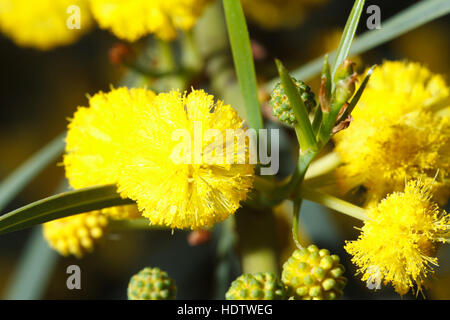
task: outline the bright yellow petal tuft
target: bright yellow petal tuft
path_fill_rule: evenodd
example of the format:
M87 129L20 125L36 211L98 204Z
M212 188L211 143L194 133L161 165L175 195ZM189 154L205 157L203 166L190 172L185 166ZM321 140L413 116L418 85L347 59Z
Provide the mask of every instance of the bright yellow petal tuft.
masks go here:
M347 242L345 249L353 256L352 260L359 268L359 273L363 273L362 280L368 281L368 285L377 282L391 283L399 294L403 295L416 286L421 290L425 280L432 271L433 265L437 265L436 251L439 243L448 242L449 237L450 215L445 212L440 212L437 205L430 201L431 190L430 186L416 181L411 181L406 186L404 192L396 192L390 195L380 202L378 206L368 209L368 219L361 230L361 234L356 241Z
M253 165L249 165L248 148L248 140L245 140L246 130L242 128L243 122L232 108L220 101L215 102L213 96L196 90L187 95L183 95L177 91L155 95L150 91L143 89L133 89L119 88L105 94L101 93L91 98L89 108L79 108L69 126L67 141L67 153L64 158L66 173L71 185L75 188L104 184L117 184L122 196L137 201L139 208L152 224L167 226L173 228L187 228L196 229L210 226L234 213L245 198L253 182ZM231 147L227 147L227 130L235 130L237 141L241 138L245 143L243 149L233 143ZM187 135L187 141L180 141L178 136L172 137L178 130ZM214 129L215 135L207 137L208 129ZM186 143L191 146L190 152L185 152ZM218 149L222 149L222 154L218 153Z
M73 43L83 34L91 28L92 23L88 0L0 0L0 29L3 33L12 38L17 45L27 47L31 47L43 50L51 49L58 46L67 45ZM67 21L72 14L67 13L67 8L73 5L80 7L80 29L69 29L67 26Z
M448 177L450 172L450 120L448 116L439 117L435 112L442 107L450 91L441 76L432 74L429 70L415 63L393 62L384 62L382 66L376 68L367 87L353 113L354 120L348 129L342 131L335 135L336 149L344 164L337 169L338 180L344 192L361 183L368 191L367 204L376 203L390 192L402 190L405 179L420 179L427 183L436 180L433 188L435 199L441 204L446 203L450 194L450 185Z
M91 6L94 17L102 28L111 30L116 36L122 39L130 41L135 41L148 34L156 34L160 39L169 40L176 38L176 29L188 30L192 28L198 17L202 14L204 7L212 0L91 0Z
M185 96L176 91L160 94L153 100L151 107L138 111L141 120L131 143L122 157L122 174L119 180L119 189L122 195L137 201L139 208L152 224L163 225L173 228L186 228L197 229L211 226L216 222L222 221L238 209L240 201L244 200L253 183L253 166L249 164L227 164L224 158L222 165L218 162L210 164L205 163L205 156L212 152L207 146L214 144L213 140L205 141L200 145L203 158L196 163L195 146L202 142L196 134L196 128L202 127L200 133L210 129L218 130L223 136L222 142L217 144L227 150L225 138L227 129L241 129L242 121L231 107L220 102L214 103L213 97L202 91L195 91ZM192 144L190 162L175 161L173 153L180 141L171 139L172 132L178 129L189 133ZM222 158L226 157L225 151Z

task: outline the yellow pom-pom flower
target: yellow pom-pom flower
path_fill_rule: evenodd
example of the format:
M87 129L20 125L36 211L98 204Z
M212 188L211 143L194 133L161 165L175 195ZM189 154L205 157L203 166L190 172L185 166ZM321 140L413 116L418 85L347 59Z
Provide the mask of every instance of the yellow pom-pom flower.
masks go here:
M95 242L99 240L104 235L108 222L108 218L99 211L94 211L86 213L54 220L43 224L43 229L44 237L52 248L59 252L62 255L67 256L71 254L79 258L81 258L84 254L93 250Z
M245 199L253 181L253 165L249 164L247 152L237 152L233 143L231 149L227 147L227 130L235 130L238 139L245 136L245 131L242 127L242 121L232 108L220 101L214 102L214 97L202 91L194 91L187 95L183 95L177 91L157 95L145 89L130 89L123 88L114 90L107 94L100 94L91 98L90 108L79 108L70 124L67 140L67 153L64 159L66 174L72 186L78 188L101 184L117 184L121 195L136 201L141 212L152 224L180 228L202 229L223 220L236 211L241 201ZM208 129L213 129L222 136L222 142L217 135L207 137ZM180 136L173 136L177 131L188 138L180 144ZM186 142L191 143L192 149L185 153ZM216 147L224 151L220 157ZM227 158L230 153L233 161L229 162Z
M43 50L51 49L58 46L67 45L73 43L83 34L90 29L92 23L88 1L89 0L0 0L0 29L4 34L13 39L16 44L20 46L37 48ZM69 29L67 23L74 12L67 9L71 6L77 6L80 10L80 29Z
M380 283L391 283L399 294L403 295L416 286L421 290L425 280L432 271L433 265L437 265L436 251L439 243L448 242L450 223L450 215L444 212L440 212L437 205L430 200L430 186L418 181L409 181L403 192L394 192L380 202L378 206L368 209L367 214L369 218L365 222L358 240L347 242L345 249L353 256L352 260L359 268L363 281L367 281L369 286L379 287Z
M338 181L344 192L360 184L368 189L367 204L376 203L389 193L403 189L405 179L421 179L427 184L436 179L433 191L437 201L442 204L446 202L450 194L450 186L448 177L450 170L450 117L440 117L435 114L448 96L449 90L441 76L432 74L429 70L415 63L393 62L386 62L375 70L367 87L353 113L354 120L348 128L335 135L336 151L340 154L343 164L337 170Z
M151 105L136 111L140 119L135 131L121 157L121 175L118 182L120 194L136 201L144 216L149 218L152 224L168 226L172 228L184 228L199 229L212 226L216 222L222 221L235 212L251 187L253 180L253 165L248 164L247 151L244 155L245 159L239 159L243 155L236 154L230 163L225 158L229 152L235 153L234 143L228 143L227 130L236 130L243 135L242 121L232 108L221 101L214 102L214 97L202 91L195 90L186 96L176 91L160 94L152 101ZM187 140L180 144L179 136L173 139L177 130L187 135ZM210 145L218 146L223 152L218 161L214 161L216 149ZM206 137L208 129L216 130L222 136ZM185 150L185 142L190 144L189 151ZM242 165L236 162L243 160Z
M166 40L171 40L175 38L177 29L188 30L192 28L198 18L202 13L205 6L212 1L208 0L91 0L91 6L94 17L102 28L111 30L116 36L122 39L130 41L135 41L148 34L154 34L160 38Z
M303 20L310 8L310 7L325 3L327 0L242 0L242 5L246 15L249 19L264 28L269 29L292 28L298 26Z

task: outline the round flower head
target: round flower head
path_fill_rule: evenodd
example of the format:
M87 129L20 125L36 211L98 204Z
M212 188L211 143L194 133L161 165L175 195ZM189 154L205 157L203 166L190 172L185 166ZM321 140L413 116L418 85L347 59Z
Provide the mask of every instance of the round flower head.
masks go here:
M177 289L174 280L168 277L168 274L158 268L151 268L147 267L142 270L131 278L127 290L129 300L175 300Z
M166 40L170 40L176 38L176 29L188 30L192 28L198 18L206 5L211 0L91 0L91 6L94 17L98 22L101 28L109 29L119 38L130 41L134 41L148 34L154 34L160 38Z
M316 245L311 245L306 248L295 250L290 258L283 264L282 281L286 287L288 297L298 300L333 300L338 299L342 296L347 280L343 275L345 271L344 266L340 264L340 258L336 255L331 255L327 249L320 249Z
M253 165L249 164L246 131L242 127L242 121L232 108L220 101L214 102L214 98L203 91L195 90L186 96L176 91L160 94L152 100L150 105L135 111L140 120L136 125L135 132L129 136L129 142L121 155L121 173L118 183L121 194L136 201L140 210L154 225L163 225L173 228L184 228L199 229L212 226L216 222L222 221L235 212L251 187L253 180Z
M117 184L122 196L137 201L140 210L153 224L179 228L201 229L223 220L235 212L251 187L253 179L253 165L249 165L246 131L242 127L242 121L234 110L220 101L214 104L214 98L202 91L194 91L186 96L176 91L156 96L149 90L120 88L105 94L101 93L91 98L89 108L79 108L70 124L67 139L67 153L64 158L67 176L71 185L76 188L105 184ZM236 137L239 143L234 143Z
M446 202L450 193L448 175L450 171L450 117L439 117L434 113L440 106L448 95L448 89L441 76L434 75L429 71L416 63L386 62L381 67L376 68L358 104L352 114L354 119L349 127L335 135L336 151L340 154L343 164L337 170L338 181L344 192L361 183L368 189L368 203L376 203L390 192L403 190L404 179L421 179L427 183L431 183L439 171L433 191L437 201L442 204Z
M259 272L261 273L249 274L243 274L233 281L229 289L226 294L226 300L281 300L285 299L285 295L284 286L275 274L268 272Z
M101 211L94 211L86 213L54 220L43 224L43 229L44 237L52 248L54 249L64 256L71 254L79 258L81 258L84 254L93 250L95 242L103 236L108 223L108 218L99 212Z
M439 243L448 242L450 217L447 213L439 211L438 206L430 201L430 187L419 181L410 181L406 186L404 192L394 192L381 201L377 207L369 208L367 214L369 218L361 229L361 234L356 241L347 242L345 249L353 256L352 260L359 268L363 281L368 281L368 286L391 283L399 294L403 295L416 285L419 290L423 287L424 281L432 270L432 266L437 264L436 251Z
M12 38L17 45L27 47L31 47L43 50L51 49L57 46L66 45L73 43L84 33L91 28L92 23L88 6L88 0L0 0L0 29L3 33ZM80 28L68 29L68 23L71 23L71 15L77 12L69 10L71 6L77 6L80 10Z
M310 7L325 3L327 0L242 0L242 5L246 15L248 18L262 27L268 29L292 28L298 26L303 20Z

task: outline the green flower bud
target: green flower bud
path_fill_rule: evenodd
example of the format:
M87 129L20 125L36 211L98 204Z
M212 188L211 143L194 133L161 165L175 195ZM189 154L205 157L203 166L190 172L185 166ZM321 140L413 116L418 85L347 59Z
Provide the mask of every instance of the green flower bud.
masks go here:
M149 268L147 267L142 270L131 278L128 287L128 300L171 300L175 299L177 289L174 280L168 277L167 273L157 268Z
M356 74L353 69L354 63L347 59L339 66L336 72L334 79L335 87L334 100L334 104L341 106L345 104L353 95L355 91L355 84L357 79Z
M309 247L294 251L291 257L283 264L282 281L286 287L288 297L295 299L311 299L322 300L339 299L343 293L342 291L346 284L347 280L343 275L345 269L343 265L339 264L340 260L337 255L330 255L329 251L325 249L320 249L314 245L310 245Z
M281 83L278 83L272 92L270 101L269 103L273 111L273 115L279 119L280 121L289 125L295 125L297 122L294 111L291 107L287 96ZM309 113L316 105L316 103L314 94L307 85L303 82L299 80L292 78L300 94L302 100L306 107Z
M259 272L261 273L249 274L244 274L240 276L234 281L232 283L226 295L226 300L281 300L285 299L285 295L284 286L275 274L268 272Z
M336 85L339 81L347 79L352 76L353 76L354 72L354 63L348 59L346 59L337 69L334 78L334 82Z

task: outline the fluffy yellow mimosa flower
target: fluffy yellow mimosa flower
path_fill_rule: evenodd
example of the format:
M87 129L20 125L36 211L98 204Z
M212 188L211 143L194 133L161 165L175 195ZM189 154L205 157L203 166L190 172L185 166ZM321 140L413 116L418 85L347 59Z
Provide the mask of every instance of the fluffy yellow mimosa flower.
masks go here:
M336 151L340 154L343 164L337 170L338 181L344 192L358 185L362 185L368 189L368 204L376 203L389 193L402 190L405 179L420 179L426 183L435 180L433 191L435 198L441 204L447 202L450 192L450 185L448 177L450 170L450 118L437 116L435 112L442 108L449 93L449 89L441 76L432 74L429 70L415 63L393 62L386 62L381 66L376 68L353 114L354 119L349 128L335 135Z
M328 0L242 0L242 5L247 17L251 20L264 28L269 29L291 28L300 24L303 20L310 7L325 3Z
M154 34L160 38L166 40L170 40L176 38L176 29L188 30L192 28L198 18L202 14L204 7L212 0L91 0L91 6L94 17L98 22L101 28L109 29L119 38L130 41L135 41L148 34Z
M88 0L0 0L0 30L9 37L12 38L17 45L27 47L32 47L43 50L51 49L57 46L65 45L73 43L83 34L90 29L92 23ZM73 16L76 12L69 9L74 6L79 7L80 29L74 28L69 28L68 23L72 27L72 20Z
M345 249L353 256L352 260L359 268L359 273L362 273L362 280L368 282L368 286L391 283L399 294L403 295L416 286L418 290L421 290L425 280L432 271L433 265L437 265L436 251L440 244L449 241L450 215L440 211L437 205L430 201L431 187L419 181L410 181L406 186L404 192L394 192L381 201L377 207L370 208L367 212L368 218L365 222L358 240L347 242Z
M79 108L69 126L66 154L64 160L67 176L72 186L78 188L102 184L117 184L122 196L136 200L139 208L152 224L178 228L202 229L224 219L235 212L251 187L253 180L253 167L248 160L248 141L243 148L235 147L233 135L231 145L227 133L230 129L238 140L246 141L242 121L232 108L202 91L195 90L187 95L174 91L157 95L148 90L120 88L105 94L101 93L91 98L89 108Z
M71 254L79 258L81 258L84 254L93 250L95 242L103 236L108 223L108 218L99 211L92 211L92 212L76 215L54 220L43 224L43 229L44 237L52 248L54 249L64 256Z
M247 161L247 153L235 156L234 138L230 141L227 130L237 130L237 137L243 137L242 121L232 108L220 101L214 102L214 97L202 91L194 91L187 95L183 95L177 91L160 94L152 101L151 105L137 111L140 119L135 132L121 158L121 175L118 182L120 194L137 201L139 208L152 224L163 225L173 228L186 228L197 229L211 226L216 222L222 221L235 212L251 187L253 180L253 166ZM233 155L230 163L225 158L231 153ZM246 163L235 163L241 160ZM216 147L220 149L221 155Z

